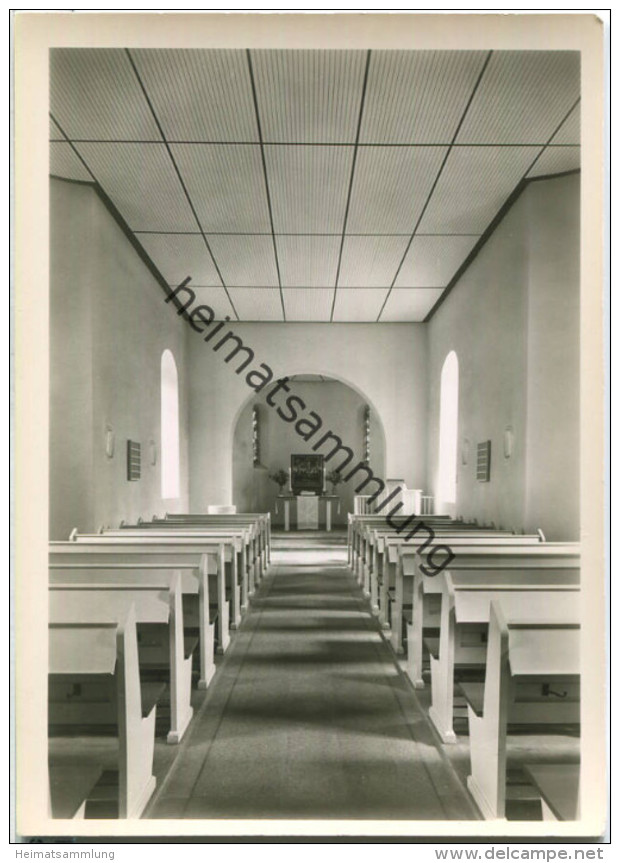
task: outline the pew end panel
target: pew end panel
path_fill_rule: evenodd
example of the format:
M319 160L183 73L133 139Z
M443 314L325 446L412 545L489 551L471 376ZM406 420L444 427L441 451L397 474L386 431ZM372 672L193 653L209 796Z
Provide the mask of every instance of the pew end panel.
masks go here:
M491 602L486 669L482 709L479 697L473 699L471 687L462 687L468 703L471 773L467 781L468 788L485 819L505 819L507 734L508 724L574 724L579 722L579 626L576 620L573 624L541 623L539 617L533 624L508 622L500 601ZM550 686L567 688L568 698L563 698L563 692L550 691Z
M107 622L80 624L51 621L49 625L49 679L71 680L98 679L102 685L107 685L109 693L116 706L116 720L118 740L118 818L139 818L155 788L155 778L152 772L153 762L156 706L151 707L147 715L142 716L142 698L139 673L135 610L131 607L122 623Z

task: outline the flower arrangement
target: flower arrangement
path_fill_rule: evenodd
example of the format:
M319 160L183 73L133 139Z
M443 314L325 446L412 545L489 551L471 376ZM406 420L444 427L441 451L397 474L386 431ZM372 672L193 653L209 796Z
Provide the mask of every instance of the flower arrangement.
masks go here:
M335 492L337 486L343 482L343 477L337 470L333 470L326 474L326 479L332 486L332 491Z
M281 468L269 475L269 479L276 483L279 487L281 493L282 489L288 481L288 472Z

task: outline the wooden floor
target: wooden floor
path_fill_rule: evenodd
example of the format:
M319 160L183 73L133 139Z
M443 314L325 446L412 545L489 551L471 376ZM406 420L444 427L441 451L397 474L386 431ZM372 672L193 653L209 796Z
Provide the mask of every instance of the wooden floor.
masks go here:
M346 564L345 534L307 533L274 534L272 565L228 651L221 660L212 687L200 705L191 728L145 814L146 818L270 818L471 820L479 817L456 771L438 742L416 695L395 660Z

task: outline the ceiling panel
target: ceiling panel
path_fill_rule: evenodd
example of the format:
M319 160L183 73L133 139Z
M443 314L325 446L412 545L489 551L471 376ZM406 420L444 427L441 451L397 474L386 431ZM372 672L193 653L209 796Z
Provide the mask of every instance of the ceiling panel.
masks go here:
M395 288L418 287L445 287L461 264L478 241L479 236L415 236L412 242L395 283Z
M360 108L366 57L366 51L308 50L287 50L277 51L260 50L251 52L263 138L264 142L335 143L351 143L355 141Z
M468 144L527 144L546 143L580 94L580 52L562 51L496 51L492 56L457 137L457 143Z
M304 321L329 322L334 294L334 288L288 289L284 288L283 293L287 321Z
M344 243L338 287L390 287L399 264L405 252L409 238L405 236L347 236Z
M50 174L62 178L81 181L93 182L92 178L74 151L69 143L53 142L50 145Z
M290 287L312 287L333 286L335 283L341 239L340 237L308 236L285 236L277 235L276 240L282 285Z
M195 231L197 226L172 163L163 144L143 144L79 143L76 147L100 184L133 230L180 231Z
M444 234L463 233L483 233L510 194L527 171L540 149L536 147L485 147L479 148L457 147L451 151L443 171L419 226L419 232Z
M217 232L232 233L238 232L267 233L271 231L260 148L252 145L173 145L171 149L205 233Z
M535 177L575 170L579 170L580 166L580 146L573 147L549 147L545 149L529 173L527 177Z
M380 318L381 322L419 322L423 321L443 292L443 289L392 289Z
M272 236L208 235L208 241L226 285L247 286L278 286L278 280Z
M581 104L579 103L571 112L552 139L550 143L554 145L580 145L580 113Z
M229 293L241 321L282 321L283 317L280 293L279 288L266 288L234 287L229 289Z
M214 320L221 321L227 316L234 322L237 318L236 314L223 287L198 287L191 285L192 289L195 293L196 299L191 308L195 309L200 305L207 305L212 309L215 315ZM208 333L208 329L204 332Z
M385 234L412 233L439 169L447 148L439 147L365 147L358 151L346 233L372 233Z
M406 144L450 144L483 65L487 52L459 51L372 51L360 138L361 143Z
M161 136L125 51L121 49L50 49L50 110L69 138L92 140L127 140L160 141Z
M178 234L137 234L137 239L149 255L169 284L176 286L189 276L192 280L190 287L194 284L203 286L220 285L221 283L202 236L195 234L190 235Z
M246 53L242 50L160 50L132 50L132 55L165 135L168 141L231 141L258 142L257 126Z
M359 288L355 289L339 288L336 293L333 321L338 322L372 322L376 321L387 294L387 288Z
M353 147L331 147L282 146L273 145L264 147L273 211L275 233L342 233L353 153Z

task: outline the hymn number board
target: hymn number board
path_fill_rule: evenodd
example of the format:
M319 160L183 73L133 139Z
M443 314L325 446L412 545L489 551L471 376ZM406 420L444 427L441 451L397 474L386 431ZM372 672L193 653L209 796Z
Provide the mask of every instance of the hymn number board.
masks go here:
M302 491L307 491L314 492L319 495L322 494L324 481L324 455L296 454L291 454L291 485L293 494L298 494Z

